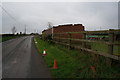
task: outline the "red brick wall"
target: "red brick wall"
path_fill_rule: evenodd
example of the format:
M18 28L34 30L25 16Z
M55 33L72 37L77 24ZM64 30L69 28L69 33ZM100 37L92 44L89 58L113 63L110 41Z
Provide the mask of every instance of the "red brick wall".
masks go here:
M49 29L42 31L42 35L43 33L47 34L51 34L52 33L52 29L50 27Z
M56 33L69 32L77 32L84 31L84 26L81 24L75 24L73 25L71 24L67 25L61 25L54 27L53 31L54 35ZM72 39L73 38L77 38L76 39L82 38L83 35L79 33L80 34L76 33L78 34L71 34ZM47 34L51 34L52 33L52 29L50 29L52 28L48 29L42 32L43 33ZM64 37L64 38L68 37L68 34L61 34L60 37Z

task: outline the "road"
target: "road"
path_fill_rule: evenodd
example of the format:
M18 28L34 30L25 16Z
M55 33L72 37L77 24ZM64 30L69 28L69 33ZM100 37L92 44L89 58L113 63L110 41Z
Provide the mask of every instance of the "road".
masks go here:
M41 55L39 54L38 53L36 47L35 49L35 45L33 41L33 36L28 36L26 37L22 37L10 40L2 43L2 77L5 78L51 78L51 76L48 67L47 69L47 65L45 64L43 59Z

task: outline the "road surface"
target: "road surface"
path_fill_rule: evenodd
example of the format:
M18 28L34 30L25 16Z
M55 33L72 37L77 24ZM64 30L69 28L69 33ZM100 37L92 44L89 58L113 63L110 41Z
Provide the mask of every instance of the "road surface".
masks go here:
M39 53L38 55L37 49L36 51L35 45L33 41L33 36L29 36L25 37L22 37L10 40L2 43L2 71L3 69L2 73L2 77L5 78L51 78L49 70L47 67L47 65L45 64L43 59Z

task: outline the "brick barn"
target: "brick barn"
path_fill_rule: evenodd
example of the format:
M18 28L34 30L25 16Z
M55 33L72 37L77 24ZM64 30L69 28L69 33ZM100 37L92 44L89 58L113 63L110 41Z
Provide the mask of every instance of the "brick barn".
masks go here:
M58 33L71 32L77 32L84 31L84 26L81 24L65 24L67 25L63 25L53 26L53 28L49 28L43 31L42 32L42 36L43 34L42 38L46 39L46 38L51 36L52 38L52 32L53 34L53 38L57 36L59 36L61 38L68 38L69 36L69 34L55 34ZM71 38L78 39L80 39L84 36L82 34L78 33L73 33L75 34L71 34Z

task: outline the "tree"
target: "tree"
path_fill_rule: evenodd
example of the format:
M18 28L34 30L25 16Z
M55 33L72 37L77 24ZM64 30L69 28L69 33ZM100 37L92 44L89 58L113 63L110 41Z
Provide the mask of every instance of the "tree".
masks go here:
M15 33L17 30L15 26L13 26L12 29L12 34L16 34Z

